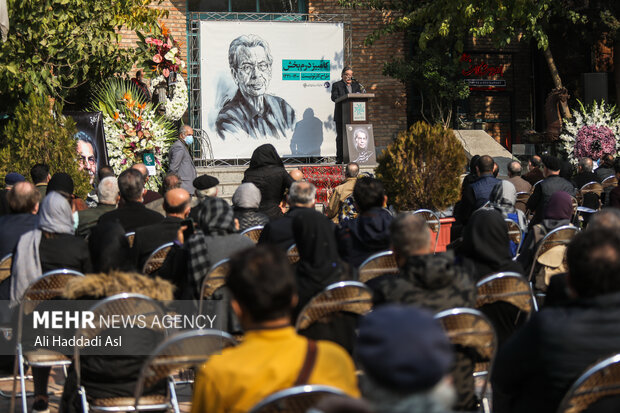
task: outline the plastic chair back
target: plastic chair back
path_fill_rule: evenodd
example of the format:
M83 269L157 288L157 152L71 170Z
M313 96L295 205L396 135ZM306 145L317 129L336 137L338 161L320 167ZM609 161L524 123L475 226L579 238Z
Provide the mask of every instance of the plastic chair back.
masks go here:
M150 275L159 269L163 264L168 254L174 245L173 241L162 245L153 251L146 261L143 267L142 272L144 274Z
M253 407L249 413L275 413L279 412L296 413L304 413L314 406L324 397L330 395L334 395L345 396L345 393L338 389L329 386L317 385L303 385L286 389L275 393L267 397Z

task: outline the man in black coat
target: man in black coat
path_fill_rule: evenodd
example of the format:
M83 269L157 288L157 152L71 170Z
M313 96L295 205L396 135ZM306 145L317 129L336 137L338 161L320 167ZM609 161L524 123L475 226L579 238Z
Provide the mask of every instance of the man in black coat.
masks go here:
M119 175L118 184L121 197L125 202L122 206L115 210L106 213L100 217L98 223L104 225L115 220L118 220L126 232L133 232L138 228L144 226L161 222L164 218L162 215L155 211L146 208L143 202L144 185L143 176L138 170L130 168L124 171Z
M16 183L11 190L7 192L7 200L11 213L0 217L0 258L12 253L22 234L36 228L37 220L37 214L41 198L40 194L33 184L24 181Z
M314 208L316 195L316 187L312 184L306 181L292 182L287 199L290 209L283 217L273 220L266 224L261 233L258 244L271 244L276 246L287 252L289 247L295 243L293 233L292 225L293 219L299 211L305 208Z
M568 281L575 296L573 300L560 306L545 308L532 316L528 323L511 338L500 350L493 366L492 380L494 412L520 412L537 413L556 411L562 398L572 384L591 365L597 361L617 353L620 348L620 233L606 229L580 232L568 246L567 254L568 266Z
M361 85L353 79L353 71L351 67L345 66L342 71L342 80L332 83L331 99L334 103L339 98L347 94L354 93L361 93ZM343 139L342 116L342 103L336 103L334 113L334 120L336 124L337 137L336 138L336 163L340 164L343 163Z
M530 228L542 221L544 212L547 205L552 194L558 191L564 191L573 196L575 195L575 189L572 183L560 176L561 162L559 159L552 156L544 156L543 159L545 180L534 186L534 190L526 205L528 210L534 211L534 216L530 222Z
M190 213L190 194L185 190L181 188L176 188L165 193L163 206L166 213L164 220L158 223L139 228L135 231L135 235L133 248L135 257L137 261L137 269L141 271L147 259L153 251L164 244L175 240L181 223Z

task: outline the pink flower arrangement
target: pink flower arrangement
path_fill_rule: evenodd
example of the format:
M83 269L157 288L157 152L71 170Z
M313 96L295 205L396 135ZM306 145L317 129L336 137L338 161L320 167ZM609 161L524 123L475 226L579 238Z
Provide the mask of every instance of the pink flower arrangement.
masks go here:
M165 25L161 24L160 29L160 34L153 34L145 38L141 33L137 33L140 39L138 43L138 48L144 55L145 60L144 64L151 68L151 72L147 71L144 73L150 77L155 77L162 75L167 79L172 72L178 72L185 67L185 62L181 60L178 55L179 51L179 43L172 38L170 31Z
M578 159L582 157L589 157L594 160L599 159L604 153L615 153L616 140L614 133L609 127L605 126L588 125L580 128L577 134L574 150L574 156Z

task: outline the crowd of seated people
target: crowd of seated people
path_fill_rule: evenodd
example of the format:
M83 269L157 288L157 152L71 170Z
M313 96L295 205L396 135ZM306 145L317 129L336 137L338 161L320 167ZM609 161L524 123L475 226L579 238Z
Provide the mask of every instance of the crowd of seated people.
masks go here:
M10 277L0 283L0 295L12 304L3 320L10 320L28 286L50 270L65 268L88 275L67 285L63 298L97 300L122 292L137 292L159 300L189 300L197 309L203 297L203 282L215 264L230 259L225 283L204 307L221 315L220 329L242 338L241 343L214 356L197 370L191 412L243 412L278 390L302 384L330 385L345 395L324 400L324 411L385 412L431 412L476 411L481 401L475 391L473 371L478 358L465 348L452 345L433 314L456 307L477 308L490 320L498 338L497 358L492 371L493 412L554 411L570 386L589 365L620 350L620 254L618 188L579 199L597 212L583 221L574 205L584 184L620 176L620 161L604 157L598 170L590 158L580 159L575 175L564 175L561 161L551 156L532 157L523 176L519 162L508 164L509 179L500 179L496 162L488 155L473 157L455 212L457 230L447 251L434 253L434 233L421 215L388 211L389 199L380 179L360 175L357 164L348 164L344 186L335 192L326 215L316 211L316 187L297 173L289 175L272 145L259 146L242 183L229 202L218 196L216 177L196 177L194 195L181 188L176 174L165 176L160 192L147 191L148 171L139 163L116 175L99 175L89 206L75 195L71 176L41 164L33 166L32 183L19 174L7 174L0 223L0 258L12 253ZM297 333L294 323L313 298L335 283L357 280L360 264L382 251L392 251L396 270L366 282L374 310L366 316L345 312ZM92 397L131 397L144 357L91 356L83 364L86 392ZM500 272L516 273L530 281L542 309L528 318L521 309L507 302L477 305L477 282ZM562 227L574 228L574 238L562 244L561 263L553 273L546 272L538 250L547 234ZM34 368L34 412L48 412L48 368ZM61 402L61 412L80 411L74 371L70 367ZM160 267L148 274L141 274L152 253L165 243L171 245ZM264 227L256 243L240 232L256 225ZM349 199L359 214L343 221L338 220ZM516 207L517 193L530 193L525 213ZM516 223L522 242L511 240L506 220ZM146 339L152 346L163 339L155 336ZM296 246L295 261L287 252Z

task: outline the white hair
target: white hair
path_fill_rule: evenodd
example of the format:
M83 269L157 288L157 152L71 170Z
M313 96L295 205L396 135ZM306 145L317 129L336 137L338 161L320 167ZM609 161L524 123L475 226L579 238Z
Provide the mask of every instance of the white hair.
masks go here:
M109 204L116 204L116 199L119 193L119 189L117 179L114 177L106 177L100 181L97 190L98 195L98 199L100 203Z

